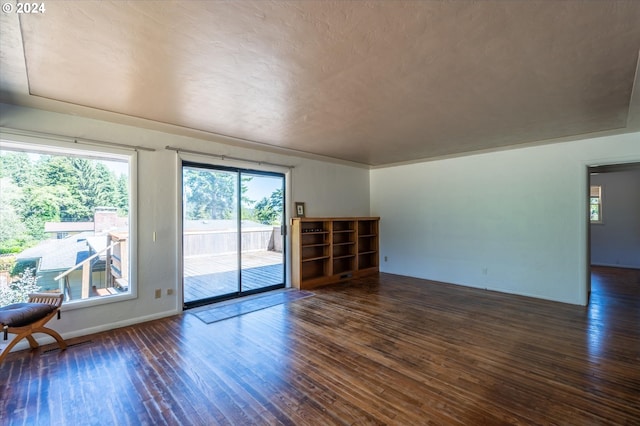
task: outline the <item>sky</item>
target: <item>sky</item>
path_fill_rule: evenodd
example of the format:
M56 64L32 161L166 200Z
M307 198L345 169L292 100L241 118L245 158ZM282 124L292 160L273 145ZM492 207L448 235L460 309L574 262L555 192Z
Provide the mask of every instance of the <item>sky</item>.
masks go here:
M283 186L283 178L274 176L253 176L252 180L247 185L248 189L245 195L248 198L257 202L266 197L269 197L274 191Z

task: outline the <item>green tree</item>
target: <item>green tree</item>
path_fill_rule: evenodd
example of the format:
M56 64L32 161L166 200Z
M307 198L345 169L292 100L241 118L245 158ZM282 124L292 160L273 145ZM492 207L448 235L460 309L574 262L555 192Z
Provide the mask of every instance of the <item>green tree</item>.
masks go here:
M116 203L115 205L118 209L119 214L123 216L127 216L129 209L129 193L128 188L129 183L127 178L125 175L121 175L121 176L117 178L116 185Z
M235 210L236 204L235 192L236 180L235 175L231 173L219 172L214 172L207 170L185 168L183 173L184 191L184 206L186 218L191 220L204 219L214 220L217 219L231 219Z
M77 157L61 157L57 156L46 159L41 167L44 186L66 187L66 191L58 190L57 193L60 197L60 221L91 221L96 207L118 207L119 202L118 189L118 183L113 173L103 163ZM128 211L128 194L126 204Z
M13 183L10 177L2 177L0 180L0 254L13 253L18 253L22 251L28 243L25 239L26 229L20 217L17 213L14 206L15 201L21 197L22 193L22 189Z
M66 157L54 156L46 156L43 160L40 166L43 186L54 186L59 185L67 187L74 195L77 195L79 186L78 175L72 163L72 160Z
M45 238L44 229L44 223L52 221L60 221L60 208L58 195L56 193L61 191L54 187L29 187L25 188L23 195L19 201L15 205L17 211L21 217L29 235L36 240L41 240Z
M87 221L91 220L93 210L96 207L95 198L97 194L97 174L93 162L83 158L66 158L72 168L75 178L69 187L70 194L76 198L79 203L87 209L83 212L74 212L79 215L72 215L69 211L64 219L66 221Z
M57 221L89 221L92 217L95 186L92 182L93 167L90 161L81 158L54 156L43 156L38 163L38 168L40 179L40 185L38 189L30 188L34 196L25 200L26 204L24 218L28 221L31 216L40 216L41 221L31 221L35 227L38 222ZM56 206L56 214L51 213L43 207L45 203ZM43 195L41 189L45 189L49 193Z
M117 207L122 215L128 214L128 180L125 175L118 178L102 162L85 158L56 155L41 155L35 156L18 152L0 151L0 182L2 186L0 233L0 252L10 252L21 251L45 238L44 227L45 222L66 221L70 222L91 221L96 207Z
M18 279L6 286L0 286L0 307L15 303L27 302L30 293L38 292L41 288L37 284L38 277L35 276L32 268L26 268L20 275Z
M255 206L254 216L259 223L274 225L281 224L283 208L283 190L281 188L274 191L268 198L266 197L259 201Z
M0 178L5 177L10 177L14 184L21 188L33 181L34 174L32 165L27 154L22 152L11 152L3 151L0 156Z
M93 217L93 208L89 207L92 203L83 204L80 200L78 196L73 196L69 188L59 185L55 186L49 187L52 193L56 198L59 208L59 216L56 221L68 222L87 221L91 221Z
M102 207L106 206L111 207L117 207L118 201L118 187L116 179L113 173L102 163L95 163L95 173L93 176L94 182L93 182L95 198L93 207Z

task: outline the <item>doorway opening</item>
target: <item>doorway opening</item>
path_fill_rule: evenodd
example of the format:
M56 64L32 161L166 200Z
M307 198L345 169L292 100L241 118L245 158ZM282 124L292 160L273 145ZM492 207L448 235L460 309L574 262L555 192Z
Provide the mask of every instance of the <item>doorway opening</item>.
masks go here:
M183 253L183 297L185 309L228 299L285 287L285 239L284 234L285 174L188 162L182 162L182 191L183 219L182 223Z
M600 281L600 274L609 269L612 273L616 269L632 269L640 270L640 223L637 218L640 214L640 162L596 166L588 168L588 225L587 251L588 281L588 304L592 304L592 292L599 290L595 287ZM621 276L628 276L622 271Z

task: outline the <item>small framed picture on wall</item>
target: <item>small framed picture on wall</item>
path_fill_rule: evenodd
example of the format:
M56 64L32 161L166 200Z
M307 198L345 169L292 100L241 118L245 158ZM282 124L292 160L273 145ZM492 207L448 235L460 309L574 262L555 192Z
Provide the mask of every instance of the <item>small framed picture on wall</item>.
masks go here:
M305 203L303 202L295 202L295 216L298 217L305 217Z

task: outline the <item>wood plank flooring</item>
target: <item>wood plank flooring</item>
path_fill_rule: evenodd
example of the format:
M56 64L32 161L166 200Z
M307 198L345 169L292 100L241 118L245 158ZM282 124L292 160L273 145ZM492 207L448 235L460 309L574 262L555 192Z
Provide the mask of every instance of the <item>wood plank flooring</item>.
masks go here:
M0 368L0 425L148 425L279 424L292 425L373 424L416 425L481 424L640 425L640 271L594 267L592 301L587 308L384 274L315 290L315 296L207 325L189 313L68 341L76 345L63 352L49 348L12 353Z

